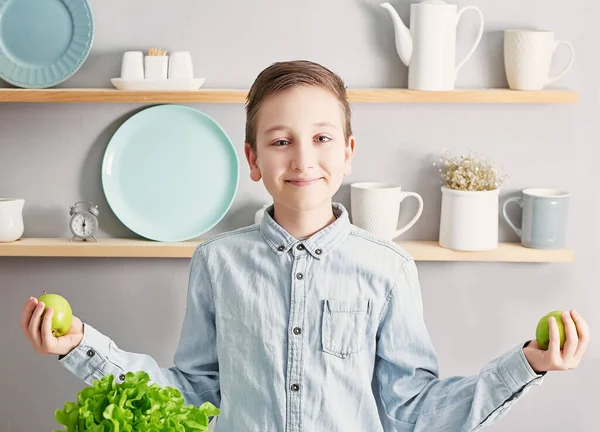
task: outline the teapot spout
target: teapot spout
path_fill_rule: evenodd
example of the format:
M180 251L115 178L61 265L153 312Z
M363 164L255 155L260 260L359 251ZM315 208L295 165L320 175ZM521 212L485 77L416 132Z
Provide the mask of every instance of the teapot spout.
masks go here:
M411 61L413 49L413 43L411 34L409 28L404 23L394 8L388 3L386 2L379 5L387 10L391 17L392 18L395 32L395 43L398 55L403 63L407 66L409 66Z

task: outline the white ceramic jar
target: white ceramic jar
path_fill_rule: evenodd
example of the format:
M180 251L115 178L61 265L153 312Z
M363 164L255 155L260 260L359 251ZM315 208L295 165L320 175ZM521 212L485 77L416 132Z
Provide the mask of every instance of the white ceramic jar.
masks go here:
M255 224L256 224L260 225L264 216L264 214L265 210L273 203L269 204L264 204L263 207L258 210L255 214L254 218Z
M22 235L24 231L24 226L22 214L25 201L24 199L8 198L0 198L0 242L10 242L18 240Z

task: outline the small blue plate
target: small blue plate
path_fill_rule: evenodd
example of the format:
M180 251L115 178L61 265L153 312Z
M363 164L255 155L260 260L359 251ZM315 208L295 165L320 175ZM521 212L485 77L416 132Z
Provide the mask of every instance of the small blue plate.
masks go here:
M120 221L132 231L148 239L167 242L185 241L195 238L214 227L227 213L236 195L239 179L239 161L234 145L223 129L210 117L190 107L179 105L162 105L148 108L134 115L119 128L110 140L104 155L102 169L102 185L109 205Z
M87 0L0 0L0 78L16 86L24 88L46 88L59 84L72 76L80 67L86 59L91 49L94 33L93 15Z

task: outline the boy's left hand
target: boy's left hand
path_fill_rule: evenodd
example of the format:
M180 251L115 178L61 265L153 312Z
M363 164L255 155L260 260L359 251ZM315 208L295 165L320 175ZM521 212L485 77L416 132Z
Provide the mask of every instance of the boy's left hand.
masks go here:
M555 371L561 371L575 369L579 364L586 350L590 340L590 330L588 324L578 312L572 310L569 312L563 312L562 317L565 329L565 341L563 349L560 349L560 343L558 326L554 317L550 317L549 328L549 345L547 350L542 350L535 339L531 341L523 350L525 356L534 371L538 372Z

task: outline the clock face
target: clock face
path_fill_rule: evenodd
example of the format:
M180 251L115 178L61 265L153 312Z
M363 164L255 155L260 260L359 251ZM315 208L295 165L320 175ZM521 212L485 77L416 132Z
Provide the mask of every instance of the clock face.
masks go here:
M71 220L71 229L74 234L79 237L84 238L88 238L94 235L98 227L98 223L95 217L89 213L82 213L84 212L75 214Z

